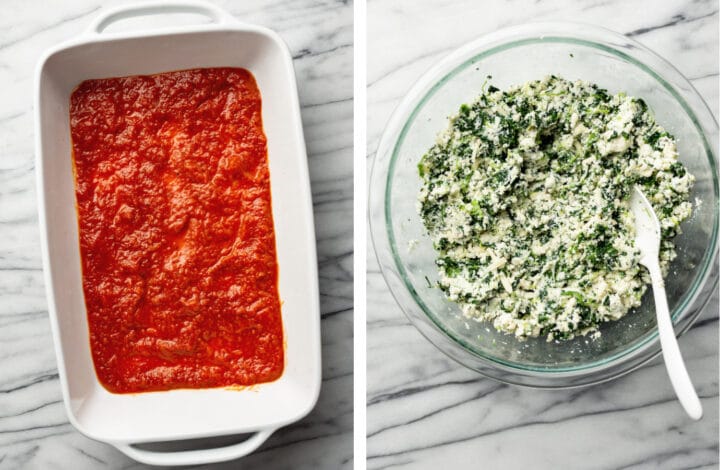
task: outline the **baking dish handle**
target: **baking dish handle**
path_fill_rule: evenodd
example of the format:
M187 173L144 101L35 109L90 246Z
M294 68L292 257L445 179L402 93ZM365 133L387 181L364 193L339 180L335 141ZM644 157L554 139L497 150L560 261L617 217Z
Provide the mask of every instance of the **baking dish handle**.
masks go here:
M91 23L87 30L88 34L98 35L102 33L104 29L114 22L135 17L151 15L159 15L171 13L193 13L203 15L210 18L214 24L222 24L237 23L237 20L223 9L213 4L198 0L174 0L169 2L153 0L141 3L128 4L108 9L97 16Z
M113 443L115 447L129 457L141 463L150 465L165 466L199 465L229 461L245 456L259 448L272 434L277 428L259 431L246 440L236 444L216 448L171 452L153 451L137 448L131 444Z

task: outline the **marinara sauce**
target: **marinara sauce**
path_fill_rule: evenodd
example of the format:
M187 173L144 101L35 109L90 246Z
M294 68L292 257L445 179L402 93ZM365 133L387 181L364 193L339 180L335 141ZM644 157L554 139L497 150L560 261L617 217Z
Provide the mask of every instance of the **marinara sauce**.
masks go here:
M98 379L110 392L121 393L255 384L278 379L284 368L284 346L277 281L278 274L265 134L262 126L260 93L251 72L238 68L210 68L140 76L83 81L71 95L70 114L83 279L92 354Z

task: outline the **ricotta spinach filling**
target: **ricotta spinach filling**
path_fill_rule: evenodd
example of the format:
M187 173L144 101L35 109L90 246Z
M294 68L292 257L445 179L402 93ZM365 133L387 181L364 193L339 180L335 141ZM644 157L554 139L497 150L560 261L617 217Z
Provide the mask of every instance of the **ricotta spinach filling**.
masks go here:
M548 341L598 332L599 323L620 319L640 303L649 280L634 243L634 220L629 207L630 190L638 184L654 207L662 228L660 260L664 276L676 254L672 238L680 232L680 223L692 214L688 195L695 178L679 163L675 139L659 125L643 100L620 93L613 95L591 83L550 76L502 91L492 86L484 86L482 94L471 104L463 105L417 165L422 182L417 208L437 252L438 285L469 319L492 322L497 330L523 337L547 336Z

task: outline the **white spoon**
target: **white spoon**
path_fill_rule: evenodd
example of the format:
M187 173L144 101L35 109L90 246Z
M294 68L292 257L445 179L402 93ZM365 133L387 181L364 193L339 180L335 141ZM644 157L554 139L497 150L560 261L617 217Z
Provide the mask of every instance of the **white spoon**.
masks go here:
M661 236L660 226L654 210L640 189L635 187L631 196L630 203L631 210L635 218L635 245L640 251L641 257L639 262L647 268L651 277L655 304L658 328L664 361L671 383L680 402L687 413L693 420L699 420L703 413L700 401L690 379L680 352L670 316L664 284L659 263L659 251Z

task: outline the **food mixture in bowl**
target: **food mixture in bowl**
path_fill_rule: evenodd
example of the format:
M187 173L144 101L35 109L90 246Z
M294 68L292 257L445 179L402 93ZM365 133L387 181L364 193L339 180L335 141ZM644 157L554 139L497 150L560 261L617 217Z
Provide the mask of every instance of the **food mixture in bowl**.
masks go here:
M680 232L680 223L692 214L688 195L695 178L677 160L676 140L656 123L644 100L620 94L613 95L591 83L551 76L503 91L489 85L471 105L463 105L417 166L422 181L418 209L438 254L439 286L451 301L458 303L466 317L480 321L492 321L496 329L522 338L544 336L549 340L570 338L591 333L597 335L600 323L619 319L639 304L650 279L639 263L639 252L634 245L634 220L629 208L629 192L637 184L652 203L662 228L660 260L664 276L676 254L672 238Z

